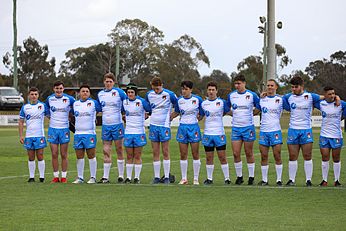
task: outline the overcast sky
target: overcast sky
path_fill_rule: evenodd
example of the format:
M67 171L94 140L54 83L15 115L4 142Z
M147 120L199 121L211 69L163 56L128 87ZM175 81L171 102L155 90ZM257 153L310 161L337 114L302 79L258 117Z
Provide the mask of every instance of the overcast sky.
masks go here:
M249 55L260 55L263 43L263 35L258 33L259 16L266 16L267 0L169 0L35 0L17 0L17 12L18 44L22 45L23 40L31 36L38 40L41 45L47 44L50 52L50 57L54 56L57 60L57 66L59 67L66 51L80 46L85 47L95 44L109 41L107 36L119 20L138 18L163 31L167 43L171 42L184 34L194 37L203 47L211 62L210 68L203 64L199 68L200 74L209 74L214 69L219 69L229 74L236 70L237 64ZM277 74L291 73L292 70L303 69L312 61L328 57L334 52L340 50L346 51L346 0L276 0L276 21L283 21L283 28L276 31L276 41L285 47L293 63ZM11 50L13 41L12 18L12 0L0 0L0 56ZM0 73L8 73L3 64L1 59Z

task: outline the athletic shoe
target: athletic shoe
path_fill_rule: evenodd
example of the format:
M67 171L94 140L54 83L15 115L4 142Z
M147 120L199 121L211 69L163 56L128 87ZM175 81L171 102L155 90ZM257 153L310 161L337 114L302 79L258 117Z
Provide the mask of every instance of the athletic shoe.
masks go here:
M54 177L51 182L52 183L59 183L60 182L59 177Z
M34 182L35 182L35 179L33 178L29 178L27 182L31 182L29 183Z
M241 177L237 177L236 182L235 180L235 184L240 185L244 182L243 179L242 175Z
M106 178L101 178L98 182L99 183L101 183L106 184L111 182Z
M326 187L328 185L327 181L323 180L322 181L319 185L319 186L324 187Z
M164 178L164 182L162 183L166 184L170 184L170 178Z
M138 178L134 178L134 179L133 183L136 184L140 184L140 180Z
M76 180L71 183L76 184L80 184L84 183L84 180L81 178L77 178Z
M93 177L91 177L87 183L90 184L95 184L96 183L96 179Z
M61 183L67 183L67 178L66 177L62 177L60 180Z
M338 180L334 182L334 186L337 187L341 187L342 185Z
M209 185L213 184L213 180L207 179L204 181L204 185Z
M159 184L160 182L160 178L156 177L155 177L152 182L152 184Z
M254 183L254 177L249 177L248 180L248 185L253 185Z
M193 185L199 185L199 181L195 179L194 178Z
M286 184L286 186L295 186L295 182L294 182L291 180L289 180Z
M124 182L124 178L122 177L118 177L117 182L118 183L123 183Z
M43 183L45 179L46 178L39 178L39 182Z
M257 184L260 186L268 186L269 185L268 182L266 182L262 180L263 181L261 181Z
M126 184L130 184L131 183L131 179L127 178L126 178L124 182Z
M281 187L283 185L281 181L277 181L276 184L276 185Z
M225 179L224 184L226 185L230 185L231 183L230 179Z
M313 186L312 185L312 184L311 180L307 180L306 182L306 186L309 187Z
M188 185L188 180L184 179L181 179L179 183L179 185Z

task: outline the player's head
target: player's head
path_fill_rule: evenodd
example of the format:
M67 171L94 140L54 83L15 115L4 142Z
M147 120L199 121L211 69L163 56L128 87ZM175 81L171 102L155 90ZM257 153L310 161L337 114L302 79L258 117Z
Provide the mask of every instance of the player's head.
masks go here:
M90 91L91 91L89 86L90 85L84 84L82 85L81 85L79 89L80 99L84 101L88 99L90 96Z
M137 93L138 89L136 85L133 83L129 83L126 88L126 93L128 97L128 98L132 100L136 98Z
M152 90L154 90L155 93L158 94L162 92L162 88L163 84L161 78L157 76L155 76L155 78L154 76L150 82Z
M63 95L64 89L64 83L62 81L58 80L59 81L54 82L53 87L53 89L55 96L60 97Z
M31 87L29 90L28 94L28 98L31 104L35 104L38 100L39 96L39 92L38 88L34 87Z
M277 88L278 90L278 83L273 79L269 79L267 82L267 88L266 90L269 95L275 95L276 93Z
M246 80L244 75L240 74L236 76L235 76L234 80L233 78L234 85L236 89L238 92L242 92L245 91L246 87Z
M116 84L116 79L113 73L109 72L105 74L103 78L105 88L108 90L111 90L114 86L115 82Z
M217 98L217 94L218 90L217 83L213 81L209 82L208 81L207 88L207 93L208 99L213 100Z
M330 87L331 86L327 86L325 87L324 88L324 94L325 100L329 102L333 102L335 99L335 92L334 88Z
M182 81L181 84L181 90L182 96L186 98L190 97L192 92L193 86L193 82L188 80L184 80L186 81Z
M301 76L297 75L295 76L290 80L291 88L292 93L296 95L302 94L304 90L304 81Z

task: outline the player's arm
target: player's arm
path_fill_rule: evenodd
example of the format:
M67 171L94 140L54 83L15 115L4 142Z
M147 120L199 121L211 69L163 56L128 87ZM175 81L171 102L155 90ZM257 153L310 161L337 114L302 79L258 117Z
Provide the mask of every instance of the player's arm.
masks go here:
M21 144L24 144L24 138L23 134L24 128L24 119L19 119L18 123L19 133L20 140L19 140Z

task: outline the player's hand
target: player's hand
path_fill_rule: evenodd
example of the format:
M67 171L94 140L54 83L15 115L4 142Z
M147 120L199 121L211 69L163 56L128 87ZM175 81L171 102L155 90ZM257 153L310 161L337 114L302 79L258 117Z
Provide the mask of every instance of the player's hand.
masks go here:
M265 92L263 92L260 94L260 98L263 98L267 96L267 92L263 91Z
M24 137L22 136L20 136L20 143L23 144L24 144Z
M340 102L341 99L340 98L337 94L335 97L335 104L336 106L340 106L341 103Z

